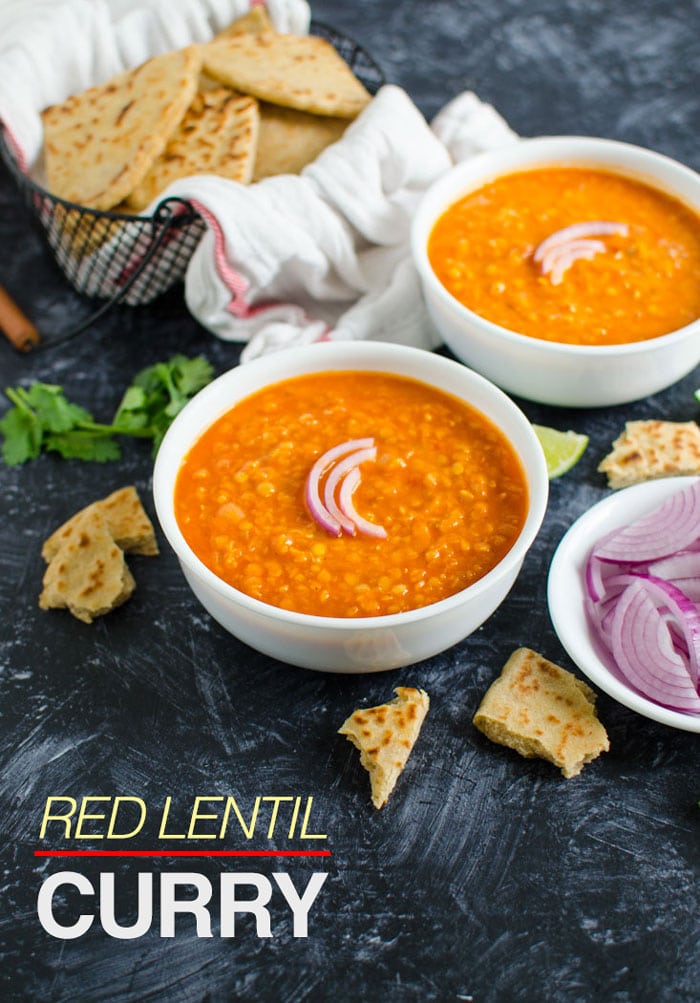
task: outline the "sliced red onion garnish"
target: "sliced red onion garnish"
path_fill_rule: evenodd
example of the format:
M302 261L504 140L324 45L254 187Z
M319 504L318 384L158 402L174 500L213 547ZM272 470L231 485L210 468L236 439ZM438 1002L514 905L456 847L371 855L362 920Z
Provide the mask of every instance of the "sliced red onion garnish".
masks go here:
M671 635L647 589L648 583L640 578L624 590L617 605L611 628L612 653L618 666L629 682L645 695L666 706L685 711L700 712L700 698L690 678L685 660L674 648Z
M636 567L632 564L603 562L592 552L586 566L586 585L589 597L595 602L599 601L608 595L611 588L621 585L620 577ZM647 570L647 566L642 566L642 570ZM617 592L621 591L618 587Z
M549 273L552 285L560 284L566 271L578 260L583 259L590 260L597 254L606 252L606 246L601 240L579 240L552 247L544 256L541 266L541 272L544 276Z
M568 226L553 233L538 245L533 255L533 259L537 262L542 261L547 252L553 248L579 239L617 234L627 237L629 230L628 225L624 223L600 221L591 221Z
M333 447L316 460L306 481L305 492L306 503L312 517L327 531L338 537L344 532L351 536L358 532L374 536L386 536L384 529L361 517L352 504L352 494L360 481L359 464L375 460L377 453L373 437L348 441ZM323 498L321 498L321 480L331 467L323 487ZM353 478L350 487L344 491L345 484L349 476Z
M696 605L700 603L700 577L696 578L676 578L672 582L690 601Z
M648 568L648 574L671 581L681 578L700 578L700 551L679 551L678 553L651 563Z
M560 284L566 271L578 260L583 259L591 260L596 254L603 253L607 250L604 242L594 238L618 233L626 237L629 229L627 224L601 221L593 221L571 225L553 233L538 245L533 254L533 260L540 264L542 275L549 275L552 286Z
M316 460L308 476L305 487L305 500L310 513L319 524L330 533L336 536L341 536L343 529L341 523L327 510L320 497L320 483L323 475L330 465L347 453L372 446L375 441L371 438L348 440L330 449Z
M600 560L624 563L654 561L686 549L700 537L700 480L689 486L675 493L652 513L607 535L594 547L592 555Z
M327 509L337 520L344 531L350 535L355 535L357 527L352 518L348 516L336 502L335 497L338 486L346 475L362 463L368 461L374 461L376 457L376 447L372 446L352 452L339 461L332 469L327 477L323 493L323 500Z
M697 689L700 672L700 609L677 587L668 581L650 576L643 576L647 593L651 597L659 611L665 611L669 615L669 623L673 622L684 639L688 654L687 667L693 686Z
M355 467L346 474L340 487L339 498L339 505L344 514L356 525L358 530L366 535L382 538L386 538L387 534L385 528L373 523L360 516L354 505L353 495L362 478L359 468Z
M591 624L602 642L612 654L623 675L641 692L662 705L680 710L700 713L700 534L700 480L671 496L651 514L608 534L592 548L585 568L586 610Z

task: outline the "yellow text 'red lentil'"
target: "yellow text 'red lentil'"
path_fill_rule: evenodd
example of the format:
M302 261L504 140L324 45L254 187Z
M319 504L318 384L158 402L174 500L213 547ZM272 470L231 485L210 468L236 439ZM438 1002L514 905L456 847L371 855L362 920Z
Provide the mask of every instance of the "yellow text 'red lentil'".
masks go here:
M415 380L382 373L343 371L318 373L282 381L239 402L204 433L184 459L175 487L175 516L190 547L217 576L243 592L279 608L325 616L352 617L387 615L425 606L462 590L492 569L513 545L524 523L528 501L527 485L520 462L508 440L488 419L459 400ZM330 534L313 519L305 504L305 483L314 462L334 444L369 435L375 439L377 459L362 466L362 479L354 498L359 514L386 529L386 538Z
M600 170L571 167L533 169L505 175L468 194L448 208L435 225L428 241L428 258L437 277L455 298L479 315L511 331L554 342L588 345L621 344L651 339L676 330L700 318L700 217L679 201L639 181ZM603 220L621 224L624 231L602 237L602 253L576 260L557 283L540 269L534 252L553 233L577 224Z

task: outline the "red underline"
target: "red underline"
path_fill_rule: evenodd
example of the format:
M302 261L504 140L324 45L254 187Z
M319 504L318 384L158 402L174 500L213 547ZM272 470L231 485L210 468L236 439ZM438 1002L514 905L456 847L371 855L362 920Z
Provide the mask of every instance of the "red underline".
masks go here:
M34 850L34 857L191 857L331 857L331 851L327 850Z

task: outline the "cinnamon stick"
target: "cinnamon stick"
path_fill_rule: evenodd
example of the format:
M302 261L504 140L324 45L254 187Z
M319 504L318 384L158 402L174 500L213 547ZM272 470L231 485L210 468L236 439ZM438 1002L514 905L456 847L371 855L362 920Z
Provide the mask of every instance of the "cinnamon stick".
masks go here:
M27 352L38 345L41 339L39 332L32 322L28 319L4 289L0 285L0 329L12 345L21 352Z

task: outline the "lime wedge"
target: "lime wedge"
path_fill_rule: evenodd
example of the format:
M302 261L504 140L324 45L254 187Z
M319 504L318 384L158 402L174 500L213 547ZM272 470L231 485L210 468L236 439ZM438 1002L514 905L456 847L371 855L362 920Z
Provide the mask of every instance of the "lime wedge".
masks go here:
M562 475L572 468L579 460L583 454L589 442L589 436L571 431L563 432L549 427L533 424L533 428L543 449L546 461L548 475L551 480Z

